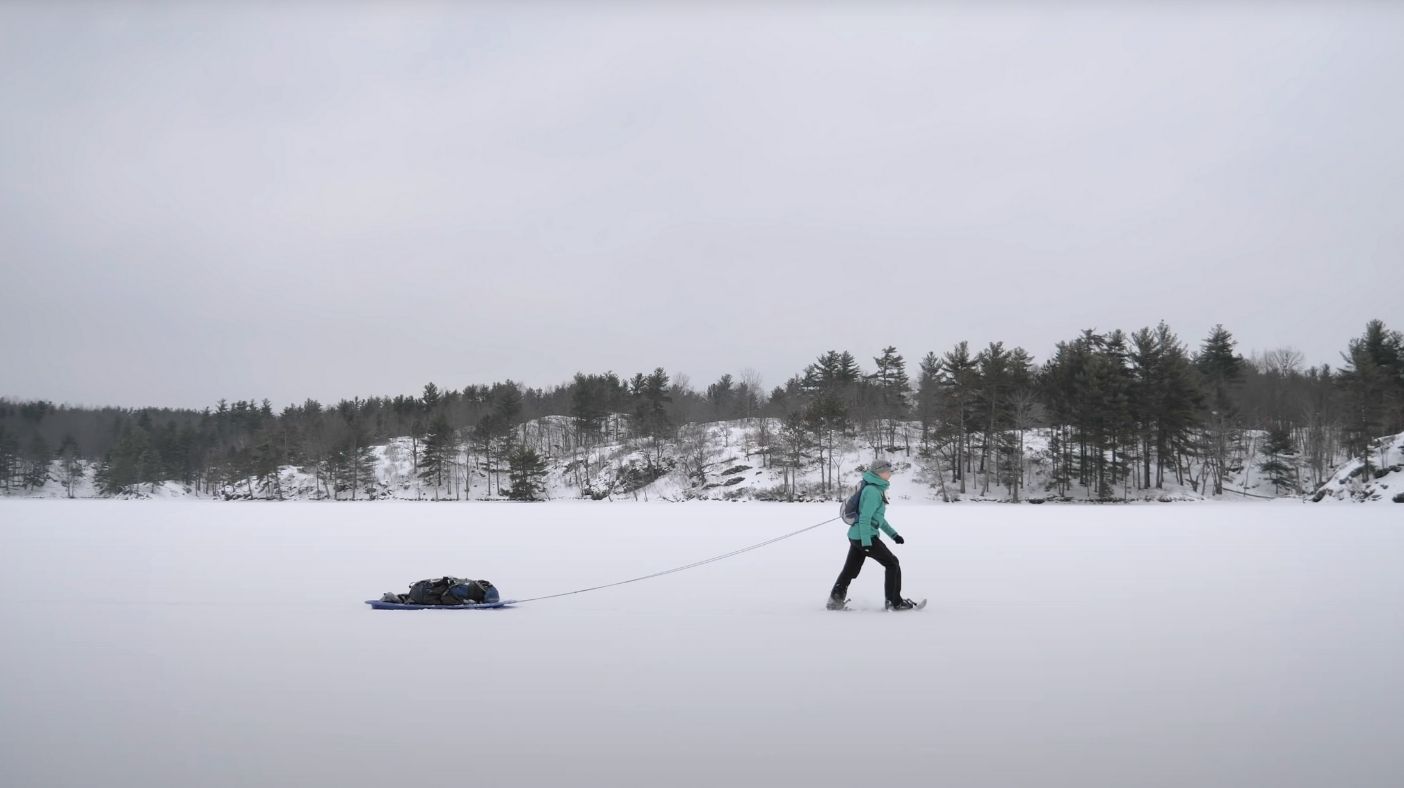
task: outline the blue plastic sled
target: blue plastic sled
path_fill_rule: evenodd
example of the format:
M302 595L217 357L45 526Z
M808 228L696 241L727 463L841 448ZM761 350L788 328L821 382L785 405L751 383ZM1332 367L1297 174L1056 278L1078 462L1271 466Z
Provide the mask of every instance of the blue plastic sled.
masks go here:
M426 605L406 603L392 603L379 600L367 600L365 603L378 610L423 610L427 609L438 610L498 609L511 606L516 600L508 599L489 603L454 605Z

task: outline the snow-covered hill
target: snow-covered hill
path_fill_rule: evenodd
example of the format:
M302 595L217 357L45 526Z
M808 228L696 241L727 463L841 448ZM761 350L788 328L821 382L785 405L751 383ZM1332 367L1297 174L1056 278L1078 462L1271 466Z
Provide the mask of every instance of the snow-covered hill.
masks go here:
M1009 501L1014 497L1009 487L978 473L967 474L964 491L938 458L923 458L917 448L916 425L906 425L912 436L912 450L876 448L857 438L841 438L836 444L831 464L812 460L790 480L780 462L779 421L756 419L684 425L675 440L655 446L646 439L605 442L587 449L572 445L570 419L550 416L524 425L519 438L547 458L546 498L647 501L717 500L729 501L834 500L846 496L858 479L859 470L880 457L895 464L893 499L905 501ZM356 496L373 498L474 500L500 498L510 485L505 468L492 469L482 456L460 452L452 481L436 489L414 473L413 446L407 437L376 447L375 480ZM1230 460L1230 472L1222 499L1296 497L1278 489L1258 471L1263 433L1250 430ZM1024 437L1025 469L1018 500L1040 502L1056 499L1049 490L1050 436L1047 430L1030 430ZM1190 501L1211 499L1191 480L1202 479L1201 467L1187 467L1183 482L1167 471L1164 488L1139 490L1128 482L1114 491L1117 501ZM319 499L329 495L307 471L291 466L282 469L279 485L284 498ZM226 487L224 495L231 498L264 498L270 494L248 481ZM1089 500L1095 492L1075 485L1062 500ZM336 497L349 498L348 490Z
M71 487L63 482L62 463L56 460L51 464L48 483L34 488L15 487L7 493L0 489L0 496L19 498L101 498L96 481L97 464L84 460L77 461L79 472ZM154 484L143 484L118 497L133 499L162 499L199 497L195 489L174 480L168 480Z
M1318 489L1313 497L1313 501L1390 501L1404 504L1404 432L1397 435L1379 438L1371 447L1371 466L1367 469L1361 457L1354 458L1341 465L1327 482Z
M900 450L877 447L851 436L837 440L831 463L820 463L811 450L803 468L791 478L780 462L779 421L754 419L684 425L675 440L655 445L646 439L606 440L586 448L574 444L572 422L566 417L550 417L523 424L517 437L546 459L545 494L546 498L647 501L717 500L730 501L835 500L846 495L858 478L859 470L881 456L895 464L893 499L904 501L1011 501L1014 495L1007 485L976 472L967 474L963 491L941 459L919 456L916 425L905 425L911 440L899 437ZM356 492L356 499L477 500L502 498L510 485L507 468L463 447L446 482L436 488L415 472L416 444L407 436L373 447L374 473ZM1397 501L1404 490L1404 436L1383 437L1374 451L1376 469L1365 478L1358 457L1343 464L1314 496L1315 500ZM297 500L350 499L350 489L334 490L309 469L291 465L281 468L276 487L247 479L219 487L213 496L228 500L277 498ZM1264 434L1249 430L1231 455L1223 500L1297 497L1289 491L1275 489L1259 470ZM1061 499L1050 492L1050 433L1033 429L1024 435L1024 472L1018 495L1019 501L1090 500L1094 492L1076 485ZM1113 491L1116 501L1195 501L1217 497L1203 492L1201 467L1186 467L1182 481L1168 470L1163 488L1139 490L1127 482ZM153 485L143 484L122 498L173 498L206 495L196 488L169 481ZM10 491L14 497L70 497L56 462L52 481L37 489ZM93 465L84 463L71 497L97 497ZM628 431L614 424L604 435L623 435ZM1306 467L1298 467L1298 478L1308 479ZM1289 464L1303 464L1300 458L1284 457Z

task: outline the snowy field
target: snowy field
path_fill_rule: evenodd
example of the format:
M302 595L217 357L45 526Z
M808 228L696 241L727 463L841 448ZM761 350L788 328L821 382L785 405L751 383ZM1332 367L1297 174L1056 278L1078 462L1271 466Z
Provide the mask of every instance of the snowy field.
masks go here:
M1109 506L893 505L909 596L932 599L922 613L881 613L881 569L871 561L851 591L859 612L831 613L821 607L846 550L838 523L710 567L646 582L499 611L375 612L361 603L424 576L451 574L489 578L511 597L535 596L635 576L719 553L829 518L830 505L736 504L257 503L0 500L0 572L9 601L0 615L0 783L8 788L250 786L939 786L1398 786L1404 773L1404 510L1390 506L1324 507L1291 502Z

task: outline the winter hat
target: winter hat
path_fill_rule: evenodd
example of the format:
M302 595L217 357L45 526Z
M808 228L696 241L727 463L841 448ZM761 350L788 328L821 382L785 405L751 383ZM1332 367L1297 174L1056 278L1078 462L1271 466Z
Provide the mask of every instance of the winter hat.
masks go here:
M869 471L876 474L886 471L891 472L893 469L892 462L885 460L877 460L870 466Z

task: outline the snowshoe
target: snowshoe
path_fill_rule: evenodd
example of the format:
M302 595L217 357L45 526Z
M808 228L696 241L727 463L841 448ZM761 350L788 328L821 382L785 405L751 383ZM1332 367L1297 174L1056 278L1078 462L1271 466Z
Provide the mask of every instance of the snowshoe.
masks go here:
M885 609L895 611L918 610L924 608L926 604L925 598L918 603L906 598L893 601L887 601L885 605Z

